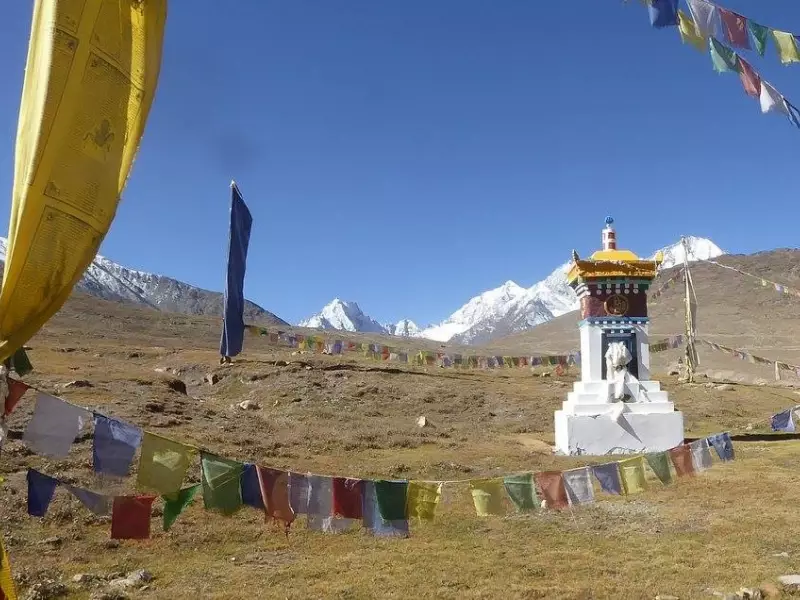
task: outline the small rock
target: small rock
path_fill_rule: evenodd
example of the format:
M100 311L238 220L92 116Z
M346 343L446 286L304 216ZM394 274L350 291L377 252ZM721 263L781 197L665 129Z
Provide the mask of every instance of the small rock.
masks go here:
M754 428L755 427L751 424L748 424L745 428L746 431L752 431Z
M80 573L82 574L77 574L72 577L71 581L76 584L85 585L97 578L94 575L86 573Z
M138 588L151 581L152 581L153 577L151 573L145 570L141 570L129 573L126 577L115 579L109 582L109 587L113 589L125 589Z
M276 399L273 404L273 405L271 406L276 407L279 405L280 401L279 399Z
M789 553L784 551L785 552L776 553L772 555L773 557L782 558L788 558L790 557Z
M305 365L305 370L309 370L307 371L313 370L313 367L309 365L307 365L306 367Z
M115 539L108 539L103 542L102 546L106 549L116 549L120 547L120 541Z
M425 416L421 416L417 419L417 423L416 421L418 427L423 428L427 426L429 424L427 419Z
M298 403L303 401L304 400L300 397L296 397L292 399L293 404L294 403Z
M742 587L737 593L737 597L743 600L764 600L760 589L756 588L746 588Z
M40 544L45 545L55 546L59 546L63 543L61 538L57 536L53 536L40 541Z
M778 581L783 585L787 587L792 587L800 589L800 575L796 574L792 574L788 575L778 576Z
M86 380L75 380L65 384L64 387L65 389L72 388L90 388L94 386L88 381Z
M161 373L166 373L170 371L170 368L166 367L155 367L154 370L154 372Z
M676 596L667 594L660 594L655 597L655 600L678 600L680 599Z
M209 373L205 375L204 380L207 384L211 385L215 385L219 380L219 376L215 373Z
M32 585L28 590L25 600L49 600L66 596L68 592L67 587L61 583L50 579L38 582Z
M720 385L716 385L714 389L718 390L719 391L731 391L736 390L734 386L730 384L718 384Z
M160 413L164 412L165 406L163 403L155 401L146 402L144 406L145 410L149 412Z
M243 410L257 410L261 408L259 402L252 400L246 400L238 404L238 407Z

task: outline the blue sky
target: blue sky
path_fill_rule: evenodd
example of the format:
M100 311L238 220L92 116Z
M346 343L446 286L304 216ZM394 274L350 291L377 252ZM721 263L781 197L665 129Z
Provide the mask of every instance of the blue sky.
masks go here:
M677 240L681 234L705 235L727 250L741 252L797 245L797 159L800 135L782 116L760 114L758 103L743 94L737 75L713 73L709 57L681 44L676 29L652 30L646 10L635 2L584 0L533 2L526 0L236 0L171 1L159 89L138 158L115 221L100 252L127 266L169 275L206 288L223 288L230 179L236 178L254 217L246 284L247 296L293 323L315 312L335 296L358 301L364 310L382 322L409 317L421 324L441 320L473 295L510 279L529 286L569 258L572 247L585 254L597 248L604 215L615 215L621 245L643 253ZM13 168L13 146L32 1L4 2L0 31L0 206L6 229ZM772 27L800 33L800 5L791 2L761 3L731 0L723 5ZM800 65L782 67L772 47L764 59L752 56L751 63L788 98L800 106Z

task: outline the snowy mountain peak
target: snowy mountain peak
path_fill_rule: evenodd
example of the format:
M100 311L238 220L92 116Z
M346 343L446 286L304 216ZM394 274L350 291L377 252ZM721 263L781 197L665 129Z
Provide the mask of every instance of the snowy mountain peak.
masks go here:
M320 312L298 324L302 327L342 330L354 332L386 333L385 327L364 313L356 302L342 300L337 298L330 302Z
M416 323L408 319L404 319L395 324L388 324L384 326L387 332L391 335L406 337L418 337L422 330Z
M726 253L712 241L706 238L691 236L686 236L686 247L679 241L660 250L663 254L664 258L661 268L666 269L683 263L688 252L689 262L713 259ZM655 258L658 253L657 251L651 258Z

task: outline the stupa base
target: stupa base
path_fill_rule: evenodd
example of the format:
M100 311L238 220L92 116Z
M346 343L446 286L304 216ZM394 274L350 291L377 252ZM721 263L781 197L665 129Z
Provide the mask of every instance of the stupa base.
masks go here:
M596 415L576 415L560 410L555 412L555 444L557 453L568 455L594 455L631 454L666 451L684 442L684 424L682 412L676 411L665 413L626 412L616 421L606 414Z

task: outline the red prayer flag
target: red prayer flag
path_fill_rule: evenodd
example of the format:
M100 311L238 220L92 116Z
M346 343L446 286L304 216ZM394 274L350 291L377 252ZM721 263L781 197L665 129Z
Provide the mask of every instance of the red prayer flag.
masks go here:
M756 98L760 98L761 86L761 79L749 63L740 57L739 59L740 71L740 77L744 90L748 95Z
M691 448L687 445L681 445L669 450L669 454L678 476L693 475L694 473L694 469L692 461Z
M558 471L535 473L535 478L536 484L541 496L546 501L546 508L560 510L569 507L569 502L567 492L564 485L562 472Z
M11 378L7 378L9 393L5 400L3 416L5 417L11 414L25 393L30 389L29 386L21 381Z
M257 472L263 503L265 507L266 516L284 522L287 529L295 519L295 514L290 504L289 488L288 486L289 476L288 472L275 469L257 466Z
M748 33L747 19L739 14L720 8L719 11L726 37L732 46L740 48L751 49Z
M333 478L333 511L334 515L352 519L362 519L362 491L363 485L361 480L356 479L338 478Z
M111 534L111 539L149 539L150 533L151 509L156 496L144 495L136 496L118 496L113 499Z

